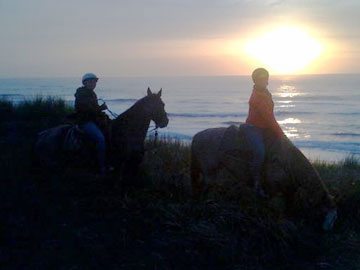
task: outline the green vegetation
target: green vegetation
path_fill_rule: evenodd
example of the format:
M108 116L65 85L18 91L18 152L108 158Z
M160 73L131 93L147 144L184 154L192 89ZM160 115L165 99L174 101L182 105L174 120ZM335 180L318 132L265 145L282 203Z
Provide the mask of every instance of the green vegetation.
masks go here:
M150 140L141 170L143 184L141 188L124 190L121 186L121 179L115 176L100 180L85 170L64 170L63 174L47 175L32 169L31 148L38 131L61 123L67 114L73 111L62 100L40 97L35 100L14 105L7 101L0 101L0 160L1 180L0 197L2 208L0 231L1 242L7 247L0 252L0 262L7 269L220 269L356 269L360 262L360 161L353 156L339 163L314 162L315 166L336 199L339 210L339 219L333 232L321 233L313 230L298 220L291 220L282 214L283 204L280 198L269 203L257 199L249 189L239 185L232 179L215 184L206 198L195 200L191 199L189 170L190 160L190 147L178 141L163 138L156 145Z

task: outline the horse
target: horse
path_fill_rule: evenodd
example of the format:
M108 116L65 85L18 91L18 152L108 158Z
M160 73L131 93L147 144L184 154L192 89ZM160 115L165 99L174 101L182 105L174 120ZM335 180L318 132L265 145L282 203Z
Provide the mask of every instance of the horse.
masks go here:
M317 171L296 146L285 136L279 140L270 132L265 133L266 160L264 166L264 176L265 180L263 185L270 198L274 197L277 194L283 194L287 201L288 206L300 203L311 220L320 220L323 230L331 230L337 217L337 209L333 199ZM204 193L207 188L209 182L216 182L218 174L221 170L225 170L242 183L247 183L251 182L248 166L252 153L251 148L246 142L244 132L240 124L240 128L235 126L206 129L194 135L191 146L191 179L193 194L196 197Z
M115 171L123 171L123 175L128 179L132 178L136 173L139 165L143 159L144 151L144 143L151 120L155 122L156 128L163 128L167 126L169 121L165 109L165 105L161 98L162 93L162 89L157 93L153 93L149 87L146 96L136 101L134 105L114 119L110 121L111 129L111 157ZM81 128L76 125L68 124L65 124L43 131L39 134L35 146L35 153L42 167L50 169L59 168L63 170L64 167L74 165L74 160L81 162L84 160L88 167L94 166L95 154L94 147L89 146L89 143L83 143Z

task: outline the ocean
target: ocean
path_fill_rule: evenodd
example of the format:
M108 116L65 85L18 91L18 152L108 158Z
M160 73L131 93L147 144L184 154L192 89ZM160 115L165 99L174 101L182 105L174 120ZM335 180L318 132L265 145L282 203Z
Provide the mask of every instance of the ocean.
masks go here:
M350 155L360 158L360 75L350 74L333 75L271 76L269 84L269 89L273 96L275 104L275 112L276 118L287 135L302 151L310 160L339 161ZM111 111L120 114L128 108L138 99L145 96L148 86L156 93L162 87L162 98L166 105L165 108L169 116L169 126L158 131L160 135L176 138L189 143L193 135L206 128L235 125L245 121L248 110L248 100L252 90L252 84L250 76L216 76L208 77L201 77L139 77L101 78L95 90L99 98L104 99ZM31 99L37 96L56 96L64 99L72 105L74 101L74 92L81 83L79 78L40 78L18 79L0 79L0 98L19 102L25 99Z

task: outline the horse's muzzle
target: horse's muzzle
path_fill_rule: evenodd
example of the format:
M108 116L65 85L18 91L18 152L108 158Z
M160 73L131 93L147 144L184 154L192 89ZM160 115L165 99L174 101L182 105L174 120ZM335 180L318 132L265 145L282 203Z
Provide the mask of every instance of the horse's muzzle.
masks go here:
M169 121L169 120L166 116L166 118L161 121L162 122L157 123L157 127L162 128L166 127L168 125Z

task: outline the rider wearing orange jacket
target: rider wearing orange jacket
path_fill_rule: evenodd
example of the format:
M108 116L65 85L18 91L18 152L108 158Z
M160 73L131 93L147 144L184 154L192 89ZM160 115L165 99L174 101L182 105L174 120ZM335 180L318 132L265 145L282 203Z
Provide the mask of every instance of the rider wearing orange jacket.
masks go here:
M251 124L257 127L264 129L271 129L275 135L280 139L284 134L281 128L275 118L274 113L274 103L272 99L272 96L268 89L262 86L259 86L255 84L249 101L249 109L248 116L246 120L246 124Z
M263 166L265 158L265 153L264 134L266 130L271 130L272 132L278 139L284 136L284 134L281 128L277 122L274 115L274 104L271 93L268 91L267 87L269 78L269 74L267 70L263 68L253 70L252 77L254 84L253 90L249 102L249 110L245 125L244 123L241 127L244 132L246 141L252 153L252 157L249 164L250 173L254 184L255 190L259 196L265 197L265 193L262 187L261 182L263 171Z

